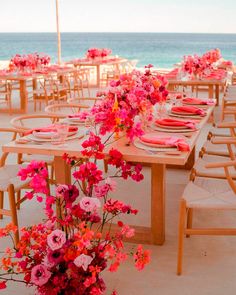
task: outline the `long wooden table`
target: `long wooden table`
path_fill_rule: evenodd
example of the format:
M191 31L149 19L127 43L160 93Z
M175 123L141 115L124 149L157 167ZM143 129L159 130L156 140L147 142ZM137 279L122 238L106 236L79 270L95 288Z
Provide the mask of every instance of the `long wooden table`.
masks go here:
M120 58L103 58L105 59L95 60L81 59L77 59L67 62L67 64L73 64L75 68L84 67L95 67L96 69L96 84L94 85L95 87L100 88L101 84L101 67L104 66L109 65L109 66L113 65L117 67L118 68L120 64L126 62L127 60L128 59Z
M22 114L27 113L28 109L28 100L27 85L27 81L31 81L32 79L32 87L33 91L36 90L37 86L37 79L47 78L48 76L53 75L58 75L58 77L65 75L74 71L74 67L69 69L59 69L54 71L52 70L46 73L32 73L31 75L13 74L12 73L1 75L0 73L0 80L4 81L17 82L19 83L19 107L17 108L12 108L12 113L17 113ZM6 108L0 108L0 113L8 113L10 109Z
M189 80L185 81L177 79L168 79L168 89L173 91L176 86L188 86L192 87L197 86L195 87L207 86L208 88L208 97L211 98L215 98L218 106L219 102L220 90L220 88L225 86L226 80L226 78L224 78L220 80L214 79L204 79L200 80L200 79Z
M166 181L166 165L183 165L187 162L190 155L194 148L199 135L202 128L209 118L215 106L210 106L207 110L207 116L203 117L201 121L199 121L199 130L193 133L193 135L189 138L190 150L189 152L183 152L179 155L168 155L163 152L159 152L156 154L151 154L144 150L139 149L132 145L127 146L127 138L122 138L109 146L109 149L113 147L118 149L124 156L127 161L143 163L147 163L151 165L151 223L150 227L135 226L136 234L133 241L141 243L149 243L158 245L162 245L165 240L165 199L166 193L165 189ZM32 143L22 144L12 142L7 144L3 145L2 151L12 153L27 153L37 155L53 155L55 158L55 177L57 183L70 183L71 172L69 167L61 157L65 151L65 148L55 146L49 143L40 145ZM79 140L67 141L66 151L70 156L83 157L80 151L82 149L81 145L85 138ZM36 155L34 159L38 159Z

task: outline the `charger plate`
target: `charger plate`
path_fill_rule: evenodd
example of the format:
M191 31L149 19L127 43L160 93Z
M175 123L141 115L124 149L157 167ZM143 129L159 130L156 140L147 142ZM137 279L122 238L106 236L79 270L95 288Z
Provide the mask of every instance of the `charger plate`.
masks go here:
M32 134L26 136L23 138L30 140L30 141L41 142L50 142L53 140L50 138L40 138L36 137ZM79 130L73 135L69 136L64 140L66 141L74 139L81 138L85 136L85 130Z

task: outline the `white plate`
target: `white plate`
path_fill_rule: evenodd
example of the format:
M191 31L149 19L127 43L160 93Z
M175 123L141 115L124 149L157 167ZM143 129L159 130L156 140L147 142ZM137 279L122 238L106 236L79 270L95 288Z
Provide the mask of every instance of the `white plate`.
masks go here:
M176 147L172 147L168 148L161 146L163 147L155 147L146 145L138 139L137 138L134 142L134 146L136 146L136 147L141 149L156 152L154 151L161 152L177 152L177 151L179 152L177 148Z
M198 120L200 120L204 117L203 116L197 115L191 116L193 115L186 115L188 116L184 115L177 114L171 113L169 113L169 116L180 118L187 117L185 118L190 118Z
M173 130L183 130L187 128L184 126L170 126L166 127L162 125L157 123L158 122L153 123L159 128L167 129L170 130L168 129Z
M30 141L41 142L50 142L53 140L50 138L40 138L36 137L32 134L26 136L23 138L30 140ZM70 136L69 136L65 139L66 141L78 138L82 138L85 134L85 130L80 130L78 131L74 134Z
M191 133L197 131L197 129L192 129L188 128L182 129L168 129L160 127L156 125L153 125L151 128L156 131L171 133Z
M51 138L55 132L51 131L53 132L41 132L33 131L32 135L37 138L44 139L51 139ZM66 137L69 137L74 135L79 131L77 130L78 131L68 132L68 136Z

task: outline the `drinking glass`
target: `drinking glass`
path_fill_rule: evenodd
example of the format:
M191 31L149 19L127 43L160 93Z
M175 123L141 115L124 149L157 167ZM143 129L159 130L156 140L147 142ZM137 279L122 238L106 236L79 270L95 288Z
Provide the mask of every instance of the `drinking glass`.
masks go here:
M69 130L69 125L65 122L61 122L63 123L56 123L55 126L56 131L52 136L52 144L57 144L63 146L65 146L65 139L67 138Z

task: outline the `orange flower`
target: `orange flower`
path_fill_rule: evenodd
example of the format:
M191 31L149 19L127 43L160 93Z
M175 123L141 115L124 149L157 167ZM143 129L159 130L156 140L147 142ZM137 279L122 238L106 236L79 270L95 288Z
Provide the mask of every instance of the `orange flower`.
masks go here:
M159 80L153 80L152 83L154 87L154 88L158 88L162 85L161 84Z

